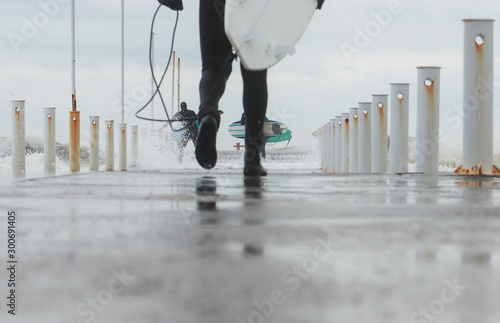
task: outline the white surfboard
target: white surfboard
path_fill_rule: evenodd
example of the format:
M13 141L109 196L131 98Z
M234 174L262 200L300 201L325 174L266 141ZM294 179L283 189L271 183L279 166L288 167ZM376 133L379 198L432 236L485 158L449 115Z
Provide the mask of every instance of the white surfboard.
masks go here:
M226 0L225 15L225 31L243 64L249 70L263 70L275 65L287 55L293 55L295 51L295 46L302 36L310 22L318 5L318 0Z

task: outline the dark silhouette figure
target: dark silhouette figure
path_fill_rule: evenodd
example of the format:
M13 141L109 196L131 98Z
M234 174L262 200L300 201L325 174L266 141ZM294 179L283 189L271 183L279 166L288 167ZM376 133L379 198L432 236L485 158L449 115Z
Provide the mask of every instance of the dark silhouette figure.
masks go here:
M192 110L188 110L186 102L181 102L181 110L173 116L174 120L181 120L181 127L184 129L182 135L181 140L179 144L179 162L182 162L184 154L184 150L190 140L192 140L195 147L196 148L198 140L198 130L195 121L197 117L196 113Z

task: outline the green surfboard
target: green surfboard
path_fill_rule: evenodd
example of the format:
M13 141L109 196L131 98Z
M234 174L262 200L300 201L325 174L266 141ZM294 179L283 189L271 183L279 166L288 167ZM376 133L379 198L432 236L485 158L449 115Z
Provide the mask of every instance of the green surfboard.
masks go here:
M274 143L286 141L292 139L292 134L291 130L287 129L288 130L284 133L275 137L267 138L267 143Z

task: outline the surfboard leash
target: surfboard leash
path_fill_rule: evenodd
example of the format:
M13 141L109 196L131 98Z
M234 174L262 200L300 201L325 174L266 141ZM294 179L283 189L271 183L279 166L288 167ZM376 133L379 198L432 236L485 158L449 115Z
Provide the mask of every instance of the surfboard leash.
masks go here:
M283 151L287 149L291 140L291 137L288 141L287 144L284 148L280 149L276 149L275 147L279 141L279 140L283 134L284 133L280 133L280 135L278 137L277 142L273 143L267 143L265 144L271 147L276 151Z
M278 142L271 144L272 143L268 143L266 144L274 149L274 150L280 152L278 151L283 151L287 149L291 140L292 139L289 139L286 146L285 147L280 149L276 149L275 147L277 143Z
M152 60L152 48L154 27L157 15L162 5L161 3L156 10L152 20L151 27L150 37L149 56L149 64L151 73L155 86L155 91L151 97L146 104L135 113L135 116L139 119L147 121L168 123L170 127L173 132L180 132L184 130L191 125L189 124L179 129L174 129L171 123L178 122L195 122L196 118L171 119L169 115L168 110L164 101L160 88L163 82L172 61L173 51L178 24L179 18L179 11L177 11L176 16L175 24L173 30L171 43L169 57L168 61L161 78L159 83L155 75ZM156 96L157 95L160 97L161 103L167 118L165 119L156 119L144 117L140 116L139 114L148 107Z

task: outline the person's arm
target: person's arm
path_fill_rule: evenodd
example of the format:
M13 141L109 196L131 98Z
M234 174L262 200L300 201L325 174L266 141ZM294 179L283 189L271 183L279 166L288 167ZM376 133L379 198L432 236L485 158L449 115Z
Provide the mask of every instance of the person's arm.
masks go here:
M318 5L317 9L321 9L323 4L325 0L318 0Z
M160 4L164 5L168 7L173 10L177 11L179 10L183 10L183 4L182 0L158 0Z
M187 116L188 118L193 120L193 121L197 119L197 114L193 111L192 110L188 110Z

